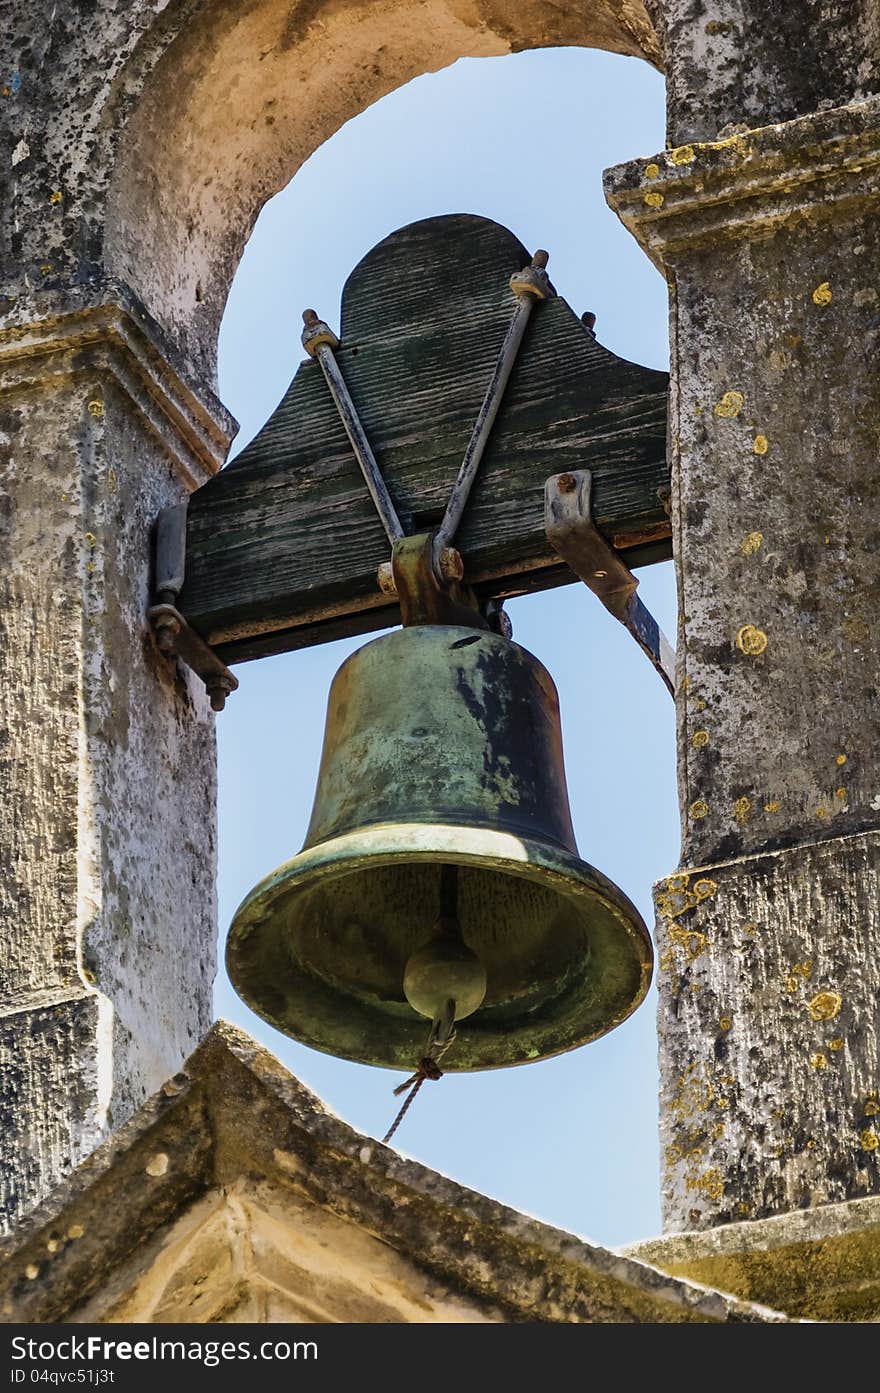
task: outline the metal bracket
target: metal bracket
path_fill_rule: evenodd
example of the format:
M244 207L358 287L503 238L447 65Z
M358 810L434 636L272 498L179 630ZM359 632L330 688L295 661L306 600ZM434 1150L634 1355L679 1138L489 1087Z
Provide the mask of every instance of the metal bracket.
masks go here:
M184 583L187 506L186 502L160 510L156 525L154 543L154 587L157 603L148 609L147 616L155 634L158 648L166 656L179 658L204 681L214 712L223 710L227 696L238 688L239 682L209 646L178 611L174 603Z
M545 530L551 547L600 600L609 612L627 629L659 673L671 695L675 695L675 652L655 620L636 594L639 582L604 536L596 528L592 515L592 474L587 469L551 476L545 484Z
M481 630L489 628L489 622L480 612L474 593L458 578L447 580L438 579L434 565L435 539L431 532L399 539L393 547L391 564L396 595L400 606L402 624L406 627L437 624L466 626Z

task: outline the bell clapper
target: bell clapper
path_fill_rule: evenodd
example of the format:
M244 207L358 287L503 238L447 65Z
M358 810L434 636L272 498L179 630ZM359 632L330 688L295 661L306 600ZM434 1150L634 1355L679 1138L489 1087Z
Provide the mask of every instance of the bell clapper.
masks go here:
M458 866L444 863L441 867L440 890L440 912L435 922L431 939L411 955L406 964L403 983L406 999L416 1012L434 1021L441 1019L450 998L454 1001L455 1019L462 1019L477 1010L484 1000L487 987L486 972L478 957L463 941L458 916Z
M438 1062L456 1039L455 1022L478 1009L485 997L487 982L485 970L479 959L463 942L458 916L459 873L457 865L446 863L441 866L438 916L431 939L409 957L404 972L404 992L409 1003L418 1013L430 1018L432 1023L424 1053L413 1076L394 1089L394 1096L410 1091L394 1122L383 1140L386 1144L395 1132L425 1079L438 1080L442 1075Z

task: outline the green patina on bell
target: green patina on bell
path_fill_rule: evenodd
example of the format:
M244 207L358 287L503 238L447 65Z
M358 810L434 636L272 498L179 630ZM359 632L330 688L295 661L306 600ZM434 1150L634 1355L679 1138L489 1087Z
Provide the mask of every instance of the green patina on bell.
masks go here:
M531 654L505 637L461 625L431 624L404 628L367 644L342 664L331 689L317 793L304 849L255 888L236 912L226 949L230 978L245 1002L279 1030L316 1049L351 1060L408 1071L424 1051L427 1020L455 1000L456 1040L443 1062L444 1072L518 1065L569 1050L612 1030L636 1008L649 986L653 958L650 938L638 911L619 889L577 855L565 781L557 692L546 670Z

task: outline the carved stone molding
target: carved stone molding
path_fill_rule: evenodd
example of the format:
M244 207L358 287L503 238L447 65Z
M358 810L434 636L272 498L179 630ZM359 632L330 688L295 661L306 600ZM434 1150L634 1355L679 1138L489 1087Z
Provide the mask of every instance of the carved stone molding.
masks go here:
M684 145L612 168L605 173L605 199L661 269L680 255L723 240L770 236L782 227L845 218L874 206L880 199L880 98L874 98L757 129L746 128L716 141Z
M129 400L141 420L174 461L187 487L193 490L221 468L238 424L207 386L194 384L184 365L173 361L172 353L161 344L146 315L123 303L120 296L0 328L0 395L47 388L67 381L86 380L108 375Z

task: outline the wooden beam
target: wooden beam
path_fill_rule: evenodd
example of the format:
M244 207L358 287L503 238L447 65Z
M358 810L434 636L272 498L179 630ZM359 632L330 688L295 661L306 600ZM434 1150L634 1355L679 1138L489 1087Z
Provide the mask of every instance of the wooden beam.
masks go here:
M394 624L398 616L376 585L376 570L390 550L317 363L306 360L268 423L234 461L190 498L185 583L177 604L194 628L230 663ZM512 595L576 579L550 550L543 531L544 479L567 468L592 469L597 524L632 565L670 556L666 450L666 374L623 361L603 348L561 297L536 306L456 542L464 556L467 578L483 596ZM509 231L485 219L458 215L415 223L381 242L355 269L343 290L340 365L406 530L424 530L439 523L516 302L507 281L531 256Z

